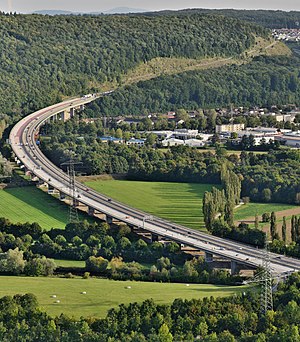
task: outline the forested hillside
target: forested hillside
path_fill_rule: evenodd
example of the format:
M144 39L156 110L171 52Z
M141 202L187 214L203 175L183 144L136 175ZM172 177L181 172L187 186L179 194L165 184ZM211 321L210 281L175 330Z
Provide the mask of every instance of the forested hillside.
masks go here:
M189 15L197 13L202 14L216 14L256 23L265 27L270 28L299 28L300 16L300 11L292 11L288 12L280 10L248 10L226 9L186 9L179 12L183 14ZM146 15L172 15L175 13L172 11L163 11L159 12L149 13Z
M101 90L101 84L108 80L119 80L121 75L141 63L157 57L180 57L197 58L221 56L236 56L253 45L255 36L266 36L267 32L263 28L234 19L227 19L219 16L195 14L183 15L178 14L152 17L136 16L63 16L19 15L0 15L1 52L0 57L1 72L0 77L0 114L24 114L59 100L61 96L76 95L80 93Z
M299 58L281 57L257 57L251 63L238 66L235 65L206 70L187 72L175 75L167 75L151 80L135 84L118 91L110 97L99 99L97 103L92 105L96 113L103 113L114 115L128 113L137 114L175 110L179 108L191 109L204 108L213 108L221 106L240 105L244 106L259 105L277 105L291 103L300 104L300 83L299 72L300 62Z

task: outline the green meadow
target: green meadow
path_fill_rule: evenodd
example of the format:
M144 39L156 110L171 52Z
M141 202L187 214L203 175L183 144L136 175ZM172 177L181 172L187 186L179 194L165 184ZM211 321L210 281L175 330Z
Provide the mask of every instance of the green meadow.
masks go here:
M26 187L11 188L0 190L0 217L4 217L15 223L35 222L39 223L42 228L48 230L52 228L64 228L68 221L69 210L67 205L61 202L52 196L33 186ZM85 218L88 216L83 214L80 217Z
M180 224L196 229L205 230L202 209L202 199L205 191L210 191L213 185L207 184L183 183L153 182L136 181L114 180L92 181L85 182L86 185L114 199L149 213L174 222Z
M37 296L40 306L51 315L58 315L64 313L75 318L93 316L101 318L106 316L107 311L111 308L116 308L120 303L128 304L132 302L140 302L152 298L156 303L163 304L170 304L174 299L179 298L187 299L208 297L212 296L221 297L227 296L243 292L248 287L242 286L226 286L190 284L168 283L121 281L93 278L86 279L76 278L72 279L60 278L38 277L24 277L2 276L0 279L1 284L0 291L0 297L8 295L31 293ZM86 291L86 295L81 293ZM51 297L55 294L56 298Z

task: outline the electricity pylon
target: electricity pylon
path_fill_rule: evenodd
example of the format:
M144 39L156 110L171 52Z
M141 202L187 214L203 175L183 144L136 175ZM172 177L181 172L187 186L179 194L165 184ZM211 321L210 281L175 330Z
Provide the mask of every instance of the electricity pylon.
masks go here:
M262 261L261 290L261 299L260 306L261 314L265 316L268 310L273 310L272 286L272 272L270 264L270 256L268 246L268 241L266 240L264 252Z
M74 162L74 159L70 159L70 160L66 162L61 164L61 166L65 165L67 166L68 182L68 186L70 194L69 216L69 223L78 223L79 221L78 213L77 208L77 203L78 201L76 197L75 178L75 170L74 168L75 164L82 164L78 162Z

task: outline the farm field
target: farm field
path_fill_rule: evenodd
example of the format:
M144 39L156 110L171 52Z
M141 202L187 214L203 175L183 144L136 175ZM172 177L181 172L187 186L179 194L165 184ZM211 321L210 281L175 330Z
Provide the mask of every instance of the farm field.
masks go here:
M0 278L1 285L0 292L0 297L17 294L32 293L37 296L40 306L50 314L54 316L64 313L75 318L93 316L101 318L105 316L107 312L110 308L115 307L122 303L127 304L131 302L141 302L152 297L154 301L161 304L171 303L174 299L179 298L187 299L208 297L213 296L227 296L245 291L247 287L243 286L224 286L191 284L187 286L183 284L119 281L93 278L87 279L81 279L77 278L73 279L41 277L22 277L4 276ZM54 303L57 299L61 303ZM52 298L51 295L56 295L56 298ZM86 292L86 294L81 294L81 292Z
M271 213L272 211L277 212L292 209L296 209L300 207L295 205L290 204L272 203L249 203L245 205L243 205L235 210L234 220L236 221L245 219L251 217L255 217L256 213L259 217L266 212Z
M86 185L112 198L149 213L167 219L176 223L185 225L194 229L205 230L202 211L202 199L205 191L210 191L213 185L207 184L181 183L153 182L114 180L109 180L103 181L89 181L85 182Z
M4 217L8 219L13 223L38 222L43 229L50 230L52 227L57 228L64 228L68 221L68 206L56 199L33 186L28 187L12 188L0 190L0 217ZM82 215L85 219L88 215Z

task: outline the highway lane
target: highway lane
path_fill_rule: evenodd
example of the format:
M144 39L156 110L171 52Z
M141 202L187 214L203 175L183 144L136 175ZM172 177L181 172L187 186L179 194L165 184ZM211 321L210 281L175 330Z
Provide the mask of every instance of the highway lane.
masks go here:
M206 252L221 256L247 265L256 267L261 265L261 259L263 252L247 245L220 238L187 228L177 224L155 217L150 220L144 220L149 214L123 204L114 200L109 201L108 197L100 194L80 183L76 182L76 191L75 195L80 202L96 210L132 226L143 228L150 232L192 247L198 248ZM72 195L68 187L69 179L66 174L47 159L42 153L37 145L34 137L40 126L50 117L72 107L76 107L93 101L96 97L89 98L78 98L65 101L38 111L26 117L16 124L12 130L10 136L11 145L16 155L25 167L40 179L44 181L66 195ZM275 273L282 273L294 270L300 270L300 260L286 257L271 253L272 267Z

